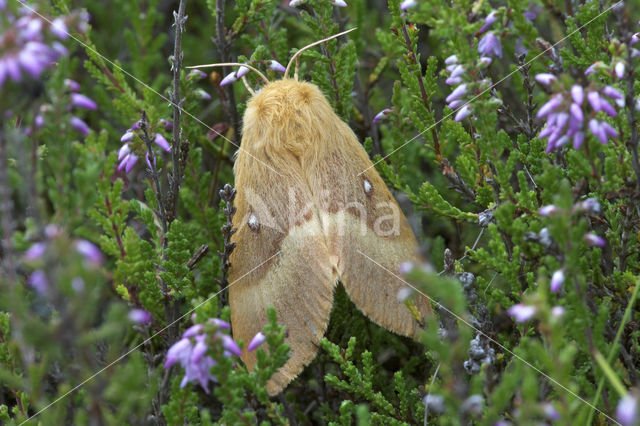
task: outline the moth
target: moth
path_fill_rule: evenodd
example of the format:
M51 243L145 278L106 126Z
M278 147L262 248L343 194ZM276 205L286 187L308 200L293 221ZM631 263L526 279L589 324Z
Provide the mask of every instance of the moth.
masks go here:
M416 338L421 327L417 318L430 314L429 300L419 295L412 301L414 314L397 297L398 291L405 286L396 274L402 261L419 261L416 239L405 217L352 130L336 114L319 88L314 84L298 80L297 59L300 53L330 37L298 51L289 63L282 80L270 82L250 98L244 114L241 144L234 165L236 195L233 223L237 230L232 239L237 245L230 258L229 295L233 338L247 342L267 324L266 307L273 306L281 323L288 328L287 342L291 348L289 360L271 379L267 386L268 393L274 395L283 390L316 356L319 342L327 328L336 286L341 282L353 303L374 322L400 335ZM250 370L256 365L255 353L245 349L241 357ZM286 77L295 58L296 62L295 79Z

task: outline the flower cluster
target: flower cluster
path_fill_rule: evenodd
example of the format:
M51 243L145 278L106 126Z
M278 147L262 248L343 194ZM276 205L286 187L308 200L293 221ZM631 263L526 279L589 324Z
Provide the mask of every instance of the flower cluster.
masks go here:
M186 371L180 385L182 389L188 382L198 382L207 394L209 392L208 382L216 382L216 377L212 375L210 369L217 364L207 353L210 348L221 350L224 357L240 356L243 352L230 335L226 334L220 330L230 330L230 324L218 318L210 318L209 323L213 325L212 333L207 333L209 328L202 324L193 325L184 332L181 339L171 346L167 353L166 360L164 365L165 369L179 363ZM254 337L249 345L248 350L254 350L267 339L261 331Z
M131 171L137 162L142 152L145 152L145 157L148 167L152 168L148 153L142 142L142 136L137 132L141 131L141 122L137 120L123 135L120 140L123 144L118 152L118 159L119 163L117 169L124 170L127 174ZM164 151L170 153L172 148L166 138L160 132L155 132L152 137L153 142ZM162 118L155 127L160 128L165 131L171 131L173 128L173 122Z
M584 213L597 215L602 210L599 201L595 198L586 198L588 199L576 202L570 210L565 210L553 205L547 205L542 207L539 211L540 215L546 217L558 214L565 214ZM520 303L511 307L508 311L509 315L517 322L522 323L534 318L538 311L537 306ZM554 271L551 277L549 285L551 292L556 293L560 291L565 281L565 267ZM583 236L588 245L598 247L604 247L607 241L594 233L587 233ZM552 317L559 317L563 315L565 311L562 306L557 306L551 309Z
M494 10L485 18L482 28L478 31L478 35L486 33L479 41L478 46L478 52L484 56L490 56L494 55L502 59L502 46L500 38L495 31L486 32L494 23L498 21L499 17L498 11Z
M618 113L615 106L624 105L624 96L620 91L612 86L598 87L594 82L587 87L575 83L569 90L562 86L557 77L552 74L542 73L535 76L536 81L545 86L553 89L554 93L549 101L544 104L537 113L537 118L546 118L546 124L538 136L547 139L547 153L572 141L575 149L580 149L588 132L592 133L602 144L606 144L609 138L614 138L618 136L618 132L605 120L596 118L601 111L610 117L616 117Z
M51 224L46 226L44 232L46 239L47 240L35 243L24 253L23 258L25 261L35 264L41 264L43 259L47 252L55 252L56 250L49 250L56 238L62 235L61 230L56 226ZM73 247L90 265L95 266L100 265L103 260L103 256L99 248L88 240L78 239L72 242ZM36 269L27 280L27 284L37 293L41 295L46 294L49 288L49 281L45 272L43 269ZM72 286L77 292L83 287L83 283L76 283L72 282ZM76 279L81 281L81 277Z
M4 19L0 20L0 87L9 79L17 83L22 82L25 74L34 79L38 78L45 70L53 65L60 57L68 55L68 50L61 42L68 38L70 29L84 32L87 28L88 15L82 13L59 17L50 22L44 19L29 6L24 5L19 8L15 14L8 8L6 2L1 2L0 7Z
M244 66L240 66L237 70L230 73L222 79L219 85L224 86L233 83L237 81L249 73L250 69ZM268 68L274 71L284 73L286 70L286 68L276 60L268 60L264 62Z
M449 85L455 85L457 86L446 99L447 105L451 110L457 111L455 117L455 121L461 121L472 113L471 101L480 94L486 91L491 85L491 81L487 78L483 78L481 74L489 65L493 60L487 56L482 56L473 64L460 64L457 55L452 55L445 59L446 70L450 73L445 82ZM492 102L502 102L496 98L492 98Z

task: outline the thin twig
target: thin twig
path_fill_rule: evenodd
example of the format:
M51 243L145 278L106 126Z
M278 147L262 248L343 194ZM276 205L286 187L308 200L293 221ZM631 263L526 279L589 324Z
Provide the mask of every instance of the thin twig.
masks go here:
M216 0L216 38L215 42L217 46L221 62L225 63L232 62L230 52L231 43L227 35L224 22L225 16L225 0ZM231 125L233 129L233 142L236 147L239 145L241 132L239 115L237 109L233 85L229 85L225 87L227 96L221 99L222 106L227 120ZM223 68L223 74L226 75L229 71L229 67Z
M172 60L173 82L173 86L170 96L170 100L173 106L173 123L172 152L171 150L173 171L169 181L169 190L166 213L168 225L175 219L178 202L178 194L183 176L183 165L186 155L183 151L188 150L188 143L183 147L182 137L181 116L182 105L184 100L180 98L180 77L182 69L183 54L181 45L184 26L187 19L185 15L186 0L181 0L179 6L178 12L174 12L174 26L175 30L174 47L174 52Z
M237 209L232 205L237 191L229 184L225 184L223 189L220 192L220 197L226 204L223 210L227 220L225 224L221 228L224 240L223 252L218 251L218 255L221 259L222 271L219 283L222 288L226 288L228 284L228 270L231 265L229 258L235 247L235 242L231 242L231 236L237 231L233 227L232 219ZM226 292L221 294L220 300L224 303L226 299Z
M142 138L147 148L147 153L149 160L149 164L151 175L154 185L154 190L158 206L158 210L157 213L160 219L162 228L162 240L163 252L164 252L167 230L167 223L166 212L164 204L163 195L156 166L156 157L148 130L148 118L145 111L142 111L140 123L140 127L143 132Z

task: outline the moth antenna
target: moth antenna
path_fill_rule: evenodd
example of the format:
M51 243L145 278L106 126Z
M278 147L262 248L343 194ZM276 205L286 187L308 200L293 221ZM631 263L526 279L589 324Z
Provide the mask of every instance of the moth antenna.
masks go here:
M255 95L255 91L253 90L249 84L247 79L246 76L242 76L242 81L245 86L247 90L252 96Z
M317 41L306 46L297 51L294 55L290 60L287 66L284 75L285 80L288 75L289 71L294 60L298 60L299 55L306 50L317 45L327 41L341 36L351 32L357 29L356 27L321 40ZM297 65L296 68L297 70Z
M299 57L300 56L296 57L296 64L294 74L294 78L297 82L299 80L298 75L299 77Z
M269 81L266 76L259 71L259 70L252 66L247 64L237 63L215 63L213 64L207 64L192 66L184 67L187 69L196 69L213 67L236 66L242 66L247 68L254 72L268 85Z

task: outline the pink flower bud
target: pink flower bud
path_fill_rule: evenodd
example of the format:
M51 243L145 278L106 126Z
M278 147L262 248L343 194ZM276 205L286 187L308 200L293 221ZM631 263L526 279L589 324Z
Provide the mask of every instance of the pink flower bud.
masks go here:
M545 73L540 73L535 76L535 80L544 85L547 86L556 81L557 81L557 79L553 74Z
M550 287L551 291L555 293L555 292L559 291L565 279L564 271L562 269L555 271L551 278Z
M256 349L262 344L266 341L266 337L262 332L258 332L253 338L249 344L247 348L248 351L252 351Z
M536 312L536 307L527 305L521 303L514 305L508 309L509 315L513 317L515 321L520 323L525 322L533 318Z

